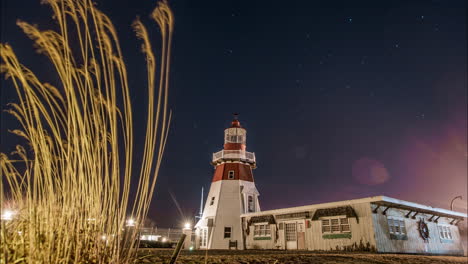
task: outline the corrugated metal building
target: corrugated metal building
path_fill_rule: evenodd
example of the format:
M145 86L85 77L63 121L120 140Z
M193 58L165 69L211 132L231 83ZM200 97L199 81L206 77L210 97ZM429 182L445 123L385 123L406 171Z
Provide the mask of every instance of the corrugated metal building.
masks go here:
M404 201L384 196L366 198L266 211L254 213L242 214L241 219L245 249L260 249L319 250L368 251L386 253L410 253L464 255L457 223L466 218L466 214Z

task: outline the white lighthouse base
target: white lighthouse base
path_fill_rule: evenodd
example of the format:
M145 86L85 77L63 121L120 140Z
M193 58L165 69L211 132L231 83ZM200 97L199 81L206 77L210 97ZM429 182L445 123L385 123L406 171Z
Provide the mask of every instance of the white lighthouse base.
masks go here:
M197 247L203 249L227 249L232 248L243 249L244 245L240 215L245 213L254 212L259 212L260 210L258 199L259 194L255 186L254 182L239 180L221 180L212 182L205 206L202 218L196 225Z

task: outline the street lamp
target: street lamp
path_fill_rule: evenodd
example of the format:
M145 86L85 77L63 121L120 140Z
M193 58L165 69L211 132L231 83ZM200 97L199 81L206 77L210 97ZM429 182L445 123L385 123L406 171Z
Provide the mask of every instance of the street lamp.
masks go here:
M184 229L191 229L191 224L188 222L184 224Z
M462 199L462 198L461 194L460 196L457 196L452 199L450 206L450 210L453 211L453 204L456 199Z

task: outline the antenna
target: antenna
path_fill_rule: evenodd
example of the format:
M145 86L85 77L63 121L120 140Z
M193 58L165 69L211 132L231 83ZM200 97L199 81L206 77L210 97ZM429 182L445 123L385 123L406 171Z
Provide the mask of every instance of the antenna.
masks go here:
M203 193L204 189L202 185L201 196L200 208L199 215L195 217L198 219L201 219L203 214L203 196L204 198Z

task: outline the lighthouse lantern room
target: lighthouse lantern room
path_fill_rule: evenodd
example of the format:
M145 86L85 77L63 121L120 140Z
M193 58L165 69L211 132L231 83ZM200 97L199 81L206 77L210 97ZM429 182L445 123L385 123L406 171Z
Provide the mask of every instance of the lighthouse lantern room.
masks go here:
M255 186L252 169L256 168L256 161L254 152L246 152L246 129L242 127L236 115L229 128L225 129L224 136L224 148L220 151L213 154L212 163L215 169L211 185L201 218L195 227L197 238L196 243L198 248L209 249L228 249L232 247L243 249L244 245L240 215L245 213L260 212L260 207L258 199L259 194Z

